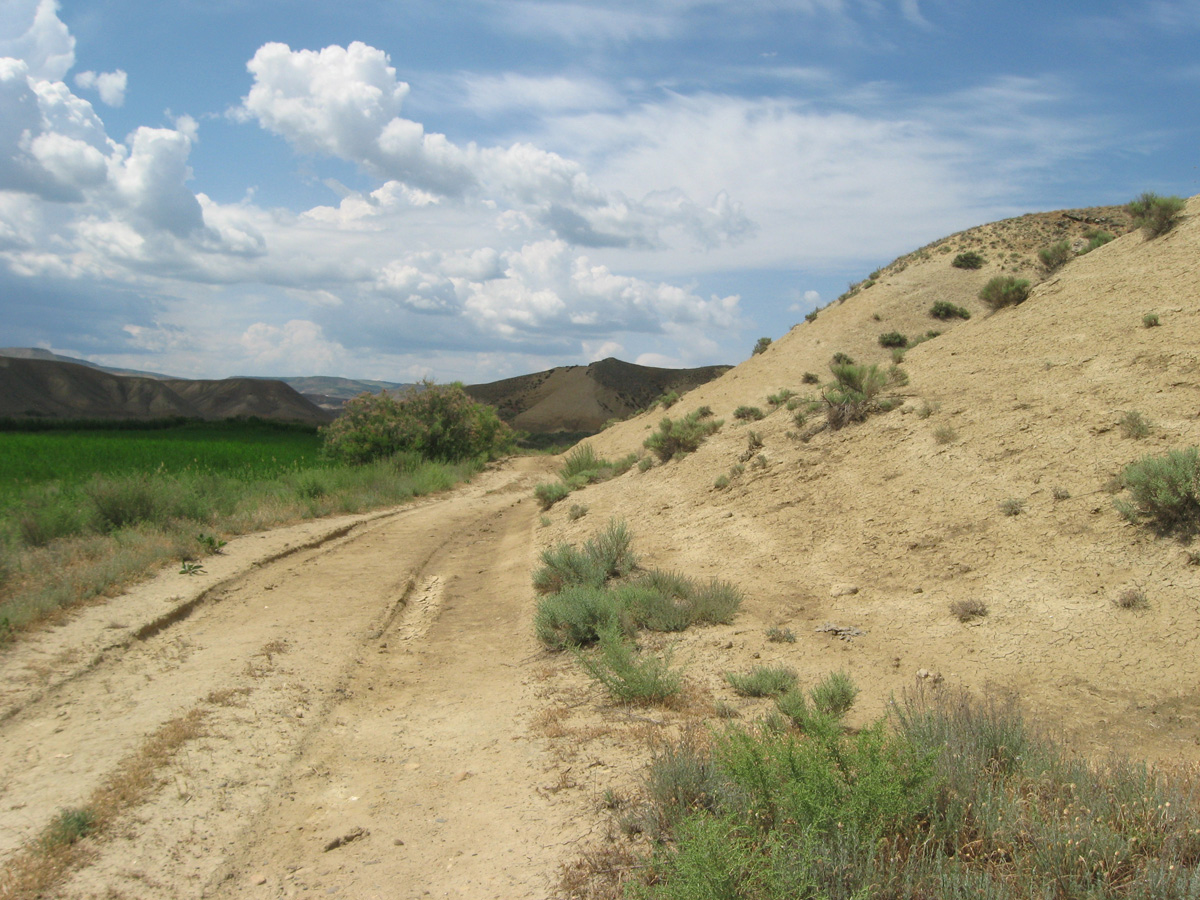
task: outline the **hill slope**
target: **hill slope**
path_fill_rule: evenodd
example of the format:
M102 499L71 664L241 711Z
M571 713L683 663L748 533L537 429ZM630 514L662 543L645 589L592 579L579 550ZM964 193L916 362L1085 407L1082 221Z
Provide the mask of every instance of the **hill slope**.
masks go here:
M710 405L726 425L695 454L586 489L587 519L569 523L557 507L539 541L581 540L610 515L627 519L647 564L732 579L747 592L737 641L715 653L702 633L684 636L682 653L700 661L692 671L716 697L738 703L719 673L773 660L790 665L810 684L829 671L846 669L862 687L859 717L873 716L923 674L931 682L1017 692L1034 715L1052 724L1083 750L1119 749L1152 759L1194 753L1200 738L1199 569L1179 543L1125 523L1115 511L1108 485L1127 463L1200 442L1200 270L1200 199L1193 197L1179 226L1159 239L1132 232L1075 260L1038 285L1024 304L990 313L974 296L986 279L1000 271L1034 274L1032 252L1052 235L1079 236L1086 224L1056 213L1025 217L961 233L901 259L878 274L875 283L832 305L729 373L689 394L673 413ZM766 397L784 387L819 398L804 372L829 380L828 360L839 350L863 362L891 364L877 336L895 330L914 336L932 328L947 332L909 351L902 366L910 381L891 390L904 405L859 424L810 436L783 408L748 426L731 418L737 405L767 406ZM610 459L640 448L662 414L650 413L614 426L590 441ZM928 314L938 298L966 306L973 316L946 325ZM1125 436L1118 422L1133 410L1154 424L1145 440ZM977 272L950 266L956 252L983 247L989 263ZM959 601L980 601L989 614L964 625L949 610ZM867 632L847 642L815 629L829 621ZM799 636L796 644L767 644L764 629L789 626ZM1126 591L1141 591L1149 608L1123 609L1115 602ZM1162 327L1142 326L1149 312L1158 314ZM752 429L764 446L748 453ZM713 485L722 474L731 480L723 491ZM1090 213L1116 220L1117 210Z
M0 417L33 418L144 419L178 416L211 419L245 416L319 424L329 421L331 416L280 381L241 378L216 381L161 380L156 378L116 375L94 367L56 361L0 356Z
M667 391L686 392L726 372L728 366L715 366L690 369L667 369L641 366L608 358L585 366L559 367L543 372L467 387L467 392L477 400L496 406L503 418L516 428L532 432L597 432L609 421L626 417L644 409Z

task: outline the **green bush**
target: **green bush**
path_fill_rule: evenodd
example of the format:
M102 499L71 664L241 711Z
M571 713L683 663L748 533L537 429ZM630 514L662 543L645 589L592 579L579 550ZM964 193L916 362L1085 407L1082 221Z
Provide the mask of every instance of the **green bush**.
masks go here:
M752 352L752 355L759 355L766 351L772 344L772 339L769 337L762 337L757 340Z
M655 401L655 405L663 408L668 409L677 403L682 398L679 392L672 390L664 393Z
M820 379L815 373L809 372L805 372L802 377L802 382L805 384L818 384Z
M621 630L613 625L600 628L597 651L589 653L577 648L571 650L583 670L605 688L614 699L628 703L662 703L677 695L682 687L682 677L671 666L672 659L669 651L661 658L639 653Z
M720 429L723 421L701 416L701 411L697 410L676 421L666 417L661 420L659 430L645 440L644 445L664 462L669 461L677 456L695 451L708 436Z
M539 483L535 488L535 496L544 511L551 508L554 504L563 499L571 493L571 486L562 481Z
M1025 279L1019 279L1013 276L996 276L989 280L981 290L978 297L994 309L1020 304L1029 296L1030 288L1030 282Z
M1147 437L1152 429L1151 423L1138 411L1128 411L1122 415L1118 423L1123 435L1127 438L1140 439Z
M1132 495L1133 506L1128 508L1130 518L1136 521L1148 518L1162 533L1179 532L1186 535L1200 530L1200 451L1196 446L1180 450L1173 450L1162 456L1148 456L1125 467L1120 480Z
M618 628L628 631L631 627L626 610L620 598L610 591L598 586L573 585L539 600L534 619L535 634L541 643L552 650L563 650L593 643L599 639L600 633L604 628Z
M632 537L624 521L613 519L607 525L604 530L593 536L584 544L584 553L599 569L606 579L624 577L637 566L637 558L631 549Z
M887 383L887 375L874 365L834 364L830 367L836 383L825 391L826 421L833 429L839 429L849 424L862 421L879 408L877 397Z
M340 462L362 464L406 451L416 452L428 460L451 461L495 456L511 451L515 443L515 435L490 406L471 400L460 383L438 385L428 381L407 391L399 398L386 394L363 394L347 402L340 417L321 430L323 441L322 451L327 458Z
M559 593L569 587L582 586L598 588L606 582L606 574L599 561L584 552L566 544L561 544L555 547L544 550L541 555L542 565L533 573L533 584L536 591L542 594L550 594Z
M1067 240L1061 240L1038 251L1038 257L1047 273L1055 272L1073 258L1074 254L1070 244Z
M795 671L784 667L774 667L760 666L745 674L725 673L725 679L738 695L749 697L763 697L780 695L795 687L798 677Z
M1143 316L1142 321L1143 327L1148 328L1158 327L1161 324L1159 316L1155 313L1147 313Z
M1083 234L1088 243L1082 253L1088 253L1109 242L1114 241L1114 235L1107 231L1099 229L1090 229Z
M970 312L964 308L956 305L947 301L935 301L930 310L930 315L940 320L947 320L956 317L964 319L970 319Z
M1126 209L1133 218L1134 226L1142 229L1151 237L1156 237L1166 233L1173 227L1185 206L1185 200L1177 196L1163 197L1151 192L1145 192L1137 199L1127 204Z
M974 251L966 251L955 256L951 263L953 267L964 269L980 269L984 264L985 260L980 254Z
M854 359L844 352L839 351L834 353L831 359L831 365L854 365L855 363Z
M756 421L764 418L764 412L758 407L743 405L736 408L733 414L734 418L743 421Z
M774 394L768 395L767 400L768 404L774 407L782 406L794 397L795 392L786 388L782 388Z
M878 342L881 347L890 348L906 348L909 343L908 338L903 334L899 332L893 331L894 332L882 333L878 336Z

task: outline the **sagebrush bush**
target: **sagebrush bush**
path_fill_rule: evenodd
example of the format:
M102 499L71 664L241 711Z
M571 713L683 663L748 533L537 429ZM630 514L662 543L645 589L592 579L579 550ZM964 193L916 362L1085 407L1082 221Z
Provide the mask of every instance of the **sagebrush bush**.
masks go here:
M802 377L802 382L805 384L818 384L820 380L816 374L811 372L805 372Z
M639 653L623 632L617 627L608 626L600 629L597 649L589 654L576 647L571 650L580 666L595 680L605 688L614 699L628 703L663 703L679 693L682 687L682 677L671 665L671 654L669 650L661 657Z
M1061 240L1047 247L1038 250L1038 256L1046 273L1053 273L1067 263L1074 255L1070 243L1066 240Z
M1179 214L1185 207L1185 200L1177 196L1164 197L1151 192L1145 192L1137 199L1127 204L1126 209L1133 218L1134 227L1143 229L1150 237L1156 237L1166 233L1175 225Z
M959 621L965 623L988 615L989 610L987 604L976 598L970 598L951 602L950 611Z
M772 339L769 337L762 337L757 340L752 352L752 355L759 355L766 351L772 345Z
M736 408L733 414L734 418L743 421L754 421L764 419L764 412L758 407L742 405Z
M439 385L426 381L397 398L387 394L363 394L347 402L341 415L332 423L322 428L323 452L330 460L361 465L403 451L415 452L428 459L448 462L481 457L493 457L511 451L516 441L510 427L502 421L493 407L474 401L459 383Z
M665 416L660 423L659 430L645 440L644 446L658 456L661 461L666 462L678 456L695 451L706 438L720 429L724 422L701 415L701 411L697 410L675 421Z
M544 511L551 508L554 504L563 499L571 493L571 486L563 481L539 483L535 488L535 496Z
M1087 239L1088 243L1082 253L1088 253L1109 242L1115 239L1114 235L1107 231L1099 229L1089 229L1084 234L1085 239Z
M1148 328L1159 327L1161 323L1159 316L1155 313L1147 313L1143 316L1142 321L1143 327Z
M1162 533L1179 532L1185 534L1193 534L1200 529L1200 448L1191 447L1181 450L1173 450L1162 456L1148 456L1125 467L1120 478L1122 485L1132 494L1133 506L1129 508L1129 517L1135 521L1147 519Z
M878 337L878 342L880 346L887 348L907 348L909 344L909 339L903 334L894 330L893 332L881 333Z
M554 650L563 650L592 643L598 640L602 629L615 627L629 632L632 628L623 601L612 592L598 586L574 585L539 599L534 620L536 637L547 647Z
M980 254L974 251L968 251L957 254L953 259L951 263L953 267L964 269L980 269L984 264L985 260Z
M849 363L833 363L830 368L836 382L824 392L827 424L834 429L839 429L849 424L862 421L878 409L878 395L887 384L887 375L875 365L860 366Z
M793 688L798 678L796 671L783 667L760 666L744 674L730 672L725 674L725 679L738 695L749 697L763 697L780 695Z
M1118 423L1122 433L1126 438L1137 439L1145 438L1151 433L1152 425L1139 411L1127 411L1121 417Z
M1008 306L1018 305L1028 298L1030 290L1030 282L1025 279L1020 279L1010 275L999 275L989 280L979 292L979 298L995 310Z
M930 310L930 315L940 320L947 320L957 317L965 320L970 318L970 312L964 308L956 305L947 301L935 301Z

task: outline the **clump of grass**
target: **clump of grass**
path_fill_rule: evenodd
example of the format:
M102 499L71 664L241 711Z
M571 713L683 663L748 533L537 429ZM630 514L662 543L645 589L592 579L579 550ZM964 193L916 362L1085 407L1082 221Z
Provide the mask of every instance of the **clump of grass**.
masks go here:
M863 421L879 408L878 396L887 382L887 377L876 365L858 366L851 363L835 363L830 366L835 383L824 392L827 425L837 430L851 423Z
M1055 486L1052 491L1052 498L1056 501L1065 501L1071 497L1069 490L1061 486Z
M905 348L909 346L909 339L903 334L894 330L893 332L881 333L878 337L878 342L881 347L888 348Z
M543 510L548 510L556 503L563 499L571 493L571 487L565 481L539 483L535 488L535 497Z
M844 365L855 365L854 359L844 352L839 351L834 353L831 359L831 366Z
M980 254L974 251L966 251L956 255L950 263L954 267L964 269L980 269L984 264L985 260Z
M544 646L553 650L563 650L596 642L604 628L618 627L626 631L632 630L632 623L621 599L612 592L595 586L578 585L567 587L540 600L534 618L535 634Z
M1151 192L1145 192L1137 199L1127 204L1126 209L1133 218L1134 227L1143 229L1150 238L1157 237L1171 230L1185 206L1185 200L1177 196L1164 197Z
M1161 322L1159 316L1155 313L1146 313L1142 319L1143 328L1151 328L1160 326Z
M733 414L734 418L743 421L756 421L764 418L764 413L759 407L744 405L740 405L735 410Z
M1082 252L1086 254L1115 239L1115 236L1110 232L1100 229L1090 229L1084 232L1084 237L1088 242L1086 246Z
M927 419L941 409L940 405L937 401L932 402L925 400L921 405L916 408L916 413L919 419Z
M1121 609L1144 609L1148 608L1149 604L1144 592L1137 588L1131 587L1120 592L1114 599L1114 604Z
M1120 484L1129 490L1132 497L1132 504L1117 501L1118 510L1133 523L1148 519L1162 534L1177 532L1184 535L1194 534L1200 527L1200 451L1196 446L1180 450L1173 450L1162 456L1148 456L1125 467L1120 477Z
M930 315L935 318L941 320L948 320L957 317L965 320L970 318L970 312L965 308L946 301L935 301L930 310Z
M1019 279L1014 276L1007 276L999 275L989 280L979 292L979 298L993 309L997 309L1020 304L1028 298L1030 291L1030 282L1025 279Z
M729 672L725 674L725 679L738 695L749 697L764 697L780 695L795 687L798 677L796 672L785 667L777 667L759 666L745 674Z
M910 380L908 373L896 364L894 364L888 368L888 383L895 387L903 387L908 385Z
M1024 512L1027 504L1024 499L1016 498L1008 498L1000 503L1000 510L1007 516L1014 517L1019 515Z
M1122 415L1118 423L1123 435L1127 438L1134 439L1142 439L1148 436L1152 429L1151 423L1138 411L1128 411Z
M640 459L637 466L639 472L644 473L653 467L653 459L647 456Z
M1055 272L1069 261L1074 255L1069 242L1065 239L1038 250L1038 256L1047 274Z
M796 634L790 628L781 628L777 626L772 626L766 630L766 637L768 641L776 643L796 643Z
M614 699L626 703L644 704L663 703L678 695L682 687L682 678L678 671L671 669L672 658L669 649L661 658L639 653L623 632L615 627L605 627L600 630L597 650L591 653L577 648L572 650L576 660L585 672L605 688Z
M952 601L949 610L960 622L964 623L988 616L989 608L985 602L976 598Z
M933 432L933 436L936 443L940 445L945 445L953 442L958 439L958 432L952 426L944 425L940 425L935 428Z
M714 489L719 490L725 490L729 485L730 481L728 475L719 475L714 482Z
M802 382L805 384L818 384L820 380L816 374L811 372L805 372L802 377Z
M85 837L91 832L96 822L95 812L88 807L62 809L54 817L41 836L40 841L45 848L50 849L73 844Z
M772 394L767 397L767 402L771 407L778 408L786 403L795 396L795 392L786 388L781 388L776 393Z
M567 516L568 521L576 521L588 513L588 507L584 504L575 503L570 506Z
M644 446L655 454L661 461L666 462L687 453L694 452L707 437L719 430L724 422L711 418L711 410L708 416L702 415L702 410L697 410L677 420L663 418L660 423L659 430L645 440Z
M664 409L668 409L677 403L682 398L678 391L671 390L664 393L655 401L655 405Z

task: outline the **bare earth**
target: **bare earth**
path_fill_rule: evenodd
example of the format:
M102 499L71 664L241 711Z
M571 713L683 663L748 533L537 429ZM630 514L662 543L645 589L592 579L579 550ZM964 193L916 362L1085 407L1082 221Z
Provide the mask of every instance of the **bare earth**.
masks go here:
M173 757L153 798L123 818L115 838L95 843L96 858L55 895L74 898L288 897L308 892L353 897L546 897L564 846L586 828L556 789L555 759L529 719L538 708L540 657L529 627L532 599L528 586L537 516L531 490L546 462L526 459L499 466L456 492L383 515L311 524L231 542L224 555L208 559L208 574L191 578L171 573L13 648L4 658L3 740L0 744L0 847L7 855L34 836L59 808L77 806L163 723L196 708L206 710L205 734ZM191 613L171 623L176 609Z

